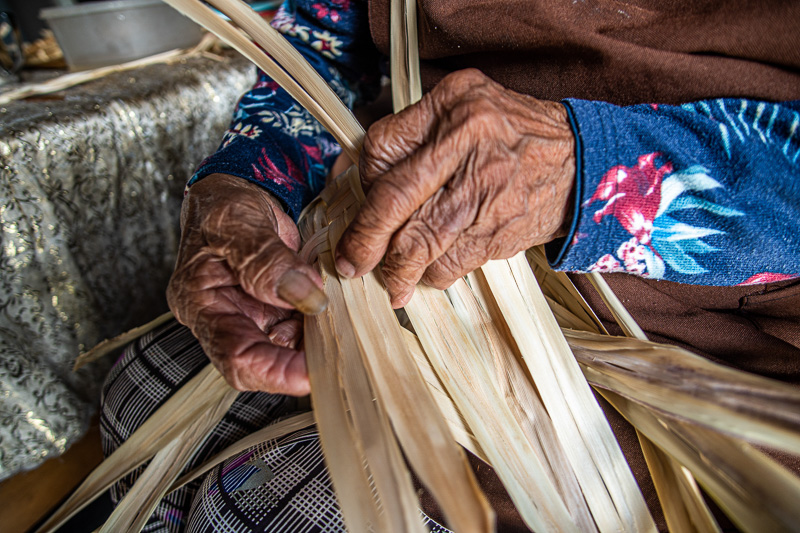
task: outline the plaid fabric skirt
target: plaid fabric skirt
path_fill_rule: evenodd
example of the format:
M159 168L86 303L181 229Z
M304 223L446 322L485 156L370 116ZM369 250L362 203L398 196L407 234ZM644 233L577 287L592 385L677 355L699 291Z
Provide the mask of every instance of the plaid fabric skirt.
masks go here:
M204 476L165 497L152 515L144 531L161 533L196 532L257 532L292 533L345 531L342 518L324 462L316 427L295 432L280 439L262 443L221 463ZM128 346L109 374L103 387L100 427L104 453L108 456L175 392L202 369L208 361L199 344L186 327L172 321ZM298 400L288 396L256 392L246 392L239 395L229 411L209 436L187 466L186 472L243 437L274 422L298 412ZM116 503L124 496L144 469L144 465L119 481L111 489L112 500ZM421 512L421 519L433 533L444 533L449 531Z

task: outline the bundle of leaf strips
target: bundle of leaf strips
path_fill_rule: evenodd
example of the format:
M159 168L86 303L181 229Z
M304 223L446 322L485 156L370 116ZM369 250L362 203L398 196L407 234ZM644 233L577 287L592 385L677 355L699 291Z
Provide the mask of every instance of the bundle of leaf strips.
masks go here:
M330 303L327 312L305 320L305 340L314 411L327 463L348 531L423 531L409 465L441 505L450 527L457 531L492 531L493 515L456 442L493 466L527 524L535 531L651 531L655 528L629 469L587 382L594 386L643 434L642 446L654 476L670 528L677 531L713 531L718 529L701 498L694 477L745 531L791 531L800 521L800 481L744 440L800 454L800 396L798 389L715 365L681 349L650 343L599 276L593 281L630 338L611 338L564 273L552 272L535 249L505 261L492 261L443 293L420 285L406 310L417 335L400 327L377 272L352 281L337 277L331 251L364 198L355 166L332 182L304 212L300 225L306 259L318 265ZM313 423L309 413L281 421L244 438L179 480L177 475L236 396L210 365L172 398L101 465L41 529L53 530L123 475L155 457L104 528L108 531L139 531L160 497L234 454ZM343 104L283 37L238 0L209 1L240 27L224 22L198 0L164 0L232 45L276 80L338 139L347 155L355 162L365 133ZM415 3L392 2L392 58L393 97L396 111L420 99Z

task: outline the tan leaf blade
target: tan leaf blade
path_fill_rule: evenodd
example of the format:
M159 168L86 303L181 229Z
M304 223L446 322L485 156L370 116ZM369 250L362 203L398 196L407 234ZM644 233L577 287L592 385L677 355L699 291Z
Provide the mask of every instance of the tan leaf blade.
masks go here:
M180 389L152 415L110 456L105 459L38 530L43 532L55 530L104 492L117 480L152 457L186 428L211 405L217 403L230 389L222 377L211 365L208 365Z
M243 438L221 451L204 463L178 479L170 488L170 492L175 490L212 469L216 465L263 442L277 439L315 424L313 412L306 412L278 421Z
M167 312L148 323L132 329L113 338L105 340L86 352L80 354L76 360L74 365L73 370L77 370L89 363L99 359L123 347L137 339L141 336L155 329L173 318L172 312Z
M655 527L636 483L602 412L591 392L541 292L523 253L507 261L491 261L481 268L514 337L551 417L557 422L557 430L600 530L613 531L620 529L635 531L654 531Z
M620 337L603 337L587 332L564 331L571 348L591 383L677 417L691 420L728 434L800 455L800 392L796 387L774 380L719 365L680 348Z
M493 514L479 488L463 454L458 448L407 348L385 291L371 272L360 279L340 280L348 311L376 389L381 391L381 399L408 460L423 483L437 500L451 526L459 531L488 531L492 529ZM330 240L333 249L347 222L340 217L332 221Z
M133 532L138 533L145 525L160 501L166 494L173 482L216 425L220 422L238 395L237 391L229 389L216 405L212 405L192 421L190 425L158 451L145 470L137 479L133 486L118 504L101 529L101 533Z
M337 140L352 160L357 161L364 133L362 128L351 120L346 123L340 122L349 112L324 81L320 84L316 72L312 75L303 67L296 79L292 77L236 28L216 15L213 11L198 0L164 0L164 1L214 34L241 53L270 76L321 123ZM280 40L274 39L273 30L262 18L258 28L251 37L277 57L286 55L294 57L283 66L295 67L292 61L297 61L294 48L280 35ZM246 23L242 17L240 0L219 0L214 4L233 20L239 19ZM313 92L328 93L326 101L330 108L325 108L322 103L310 95L300 83L307 83L308 87L314 86ZM303 58L302 64L308 64Z
M746 531L756 533L767 531L796 531L800 520L800 479L763 454L745 443L699 426L664 416L656 416L647 408L613 393L605 391L603 395L638 429L670 455L686 466L709 493L735 523Z

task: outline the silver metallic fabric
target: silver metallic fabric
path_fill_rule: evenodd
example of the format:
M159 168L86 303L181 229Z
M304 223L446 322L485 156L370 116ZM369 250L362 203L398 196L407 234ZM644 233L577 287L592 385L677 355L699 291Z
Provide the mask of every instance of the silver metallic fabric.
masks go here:
M99 401L99 387L112 360L94 363L76 373L70 369L77 354L100 341L148 321L166 310L164 292L174 261L179 235L178 216L185 183L201 160L214 151L228 125L236 99L255 81L255 70L241 57L230 55L222 61L196 57L170 65L155 65L111 76L55 95L17 102L0 109L0 457L0 480L58 455L83 435Z

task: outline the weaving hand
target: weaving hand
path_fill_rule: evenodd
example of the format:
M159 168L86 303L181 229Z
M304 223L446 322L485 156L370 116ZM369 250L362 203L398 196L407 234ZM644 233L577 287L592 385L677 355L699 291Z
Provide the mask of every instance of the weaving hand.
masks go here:
M562 104L542 101L505 89L476 70L464 70L449 75L415 105L375 123L368 132L360 162L361 179L368 194L365 203L337 246L336 264L340 274L349 277L362 275L374 268L384 256L384 279L395 309L408 303L418 280L442 289L491 259L508 258L522 250L567 234L570 197L575 179L575 140Z
M168 288L169 305L180 322L190 327L211 361L233 387L239 390L258 390L296 395L308 394L309 385L303 352L296 350L302 335L302 320L296 310L306 313L321 312L327 303L319 275L296 255L300 240L296 226L275 200L262 188L236 177L214 173L191 187L183 205L181 219L182 235L176 267Z

